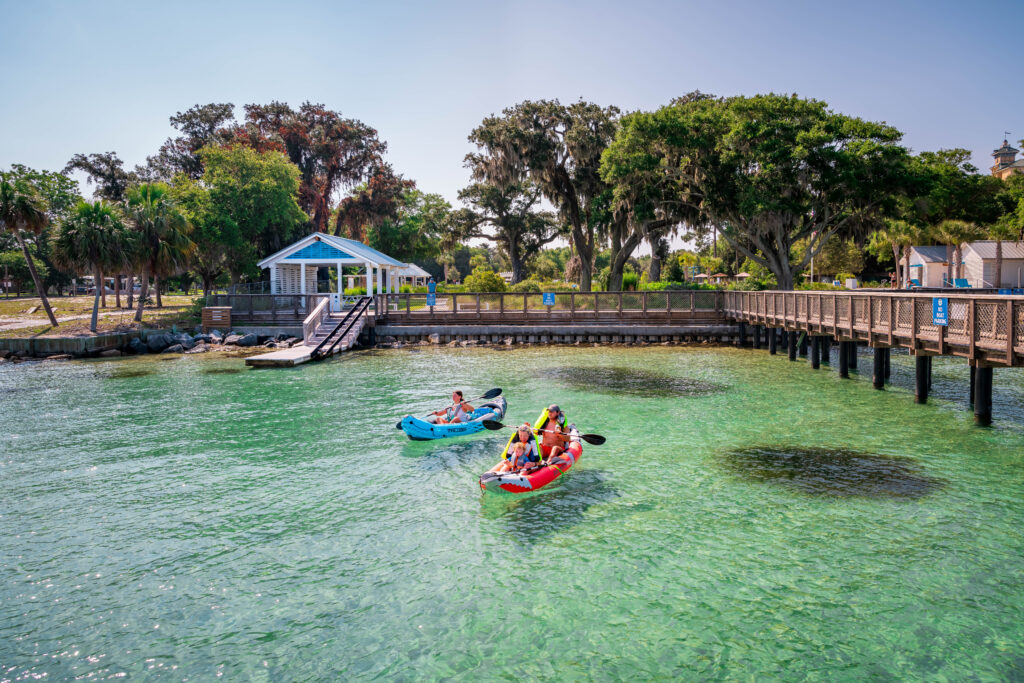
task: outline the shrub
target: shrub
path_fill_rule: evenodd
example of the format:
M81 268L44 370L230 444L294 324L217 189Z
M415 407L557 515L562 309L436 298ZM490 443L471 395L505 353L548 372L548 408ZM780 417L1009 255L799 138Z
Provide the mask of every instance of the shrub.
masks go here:
M539 293L543 291L540 284L536 281L532 279L528 279L512 285L508 289L509 292L520 293Z
M470 275L465 278L464 284L467 291L474 292L502 292L506 291L506 285L503 279L492 270L483 266L477 266Z
M344 295L349 296L358 296L365 295L366 291L365 287L353 287L344 289Z
M622 291L636 291L640 282L640 278L636 273L630 272L624 272L622 280Z

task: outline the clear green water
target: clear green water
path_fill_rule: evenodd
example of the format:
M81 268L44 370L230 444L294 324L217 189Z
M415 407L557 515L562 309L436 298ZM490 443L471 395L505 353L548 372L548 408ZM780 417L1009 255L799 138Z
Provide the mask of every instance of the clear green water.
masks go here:
M906 356L893 357L894 388L878 393L869 386L870 357L861 356L861 377L843 382L832 372L747 349L665 348L554 348L363 352L298 370L242 371L242 361L181 357L0 367L0 680L128 677L161 680L463 679L620 679L1013 680L1024 676L1024 374L996 370L996 429L976 429L966 408L966 368L962 361L936 361L933 404L917 407L909 394L913 367ZM398 415L438 404L449 388L506 388L510 420L534 418L542 404L557 400L583 430L608 436L605 447L586 447L580 464L556 486L526 497L481 495L476 477L493 463L502 438L490 433L449 442L411 443L392 427Z

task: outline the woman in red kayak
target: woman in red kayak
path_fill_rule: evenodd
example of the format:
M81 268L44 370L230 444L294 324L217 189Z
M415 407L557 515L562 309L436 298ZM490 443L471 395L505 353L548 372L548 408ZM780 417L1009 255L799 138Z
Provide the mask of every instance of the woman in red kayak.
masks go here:
M540 455L537 447L537 443L529 423L525 423L518 428L517 435L510 444L507 453L506 458L497 471L506 472L516 471L524 473L540 465Z

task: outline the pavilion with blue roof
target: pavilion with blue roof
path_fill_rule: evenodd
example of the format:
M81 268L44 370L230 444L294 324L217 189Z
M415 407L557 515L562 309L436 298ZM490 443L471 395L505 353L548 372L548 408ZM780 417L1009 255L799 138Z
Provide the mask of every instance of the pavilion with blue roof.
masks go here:
M259 268L270 270L271 294L317 294L317 275L320 267L337 268L337 292L331 292L332 310L340 310L343 302L343 267L364 269L366 291L367 295L398 292L398 272L406 269L408 265L357 241L317 232L307 236L259 262Z

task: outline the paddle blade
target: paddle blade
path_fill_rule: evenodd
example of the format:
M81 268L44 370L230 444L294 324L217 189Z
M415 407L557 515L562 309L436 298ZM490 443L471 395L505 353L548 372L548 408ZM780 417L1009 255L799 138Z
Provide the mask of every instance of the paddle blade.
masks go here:
M492 399L498 397L502 392L502 388L493 388L485 393L480 397L483 399Z
M399 422L396 423L395 427L396 429L400 429L402 428L402 424L400 420Z
M593 445L602 445L606 442L606 438L600 435L592 434L583 434L579 437L584 441Z
M505 428L505 425L500 422L493 420L488 420L486 419L481 422L486 430L499 430Z

